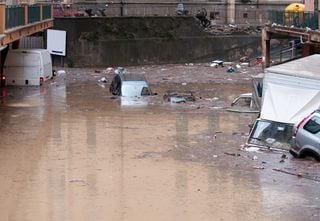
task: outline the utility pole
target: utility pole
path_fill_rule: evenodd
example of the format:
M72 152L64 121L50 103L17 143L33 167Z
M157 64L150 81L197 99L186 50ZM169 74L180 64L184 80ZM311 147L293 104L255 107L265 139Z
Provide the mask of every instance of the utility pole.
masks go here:
M319 0L314 0L314 14L316 21L316 28L317 26L319 30L320 27L319 22Z
M235 22L235 0L227 0L227 23L230 24L234 24Z
M120 5L121 3L120 8L120 16L122 17L124 14L124 4L123 0L121 0Z

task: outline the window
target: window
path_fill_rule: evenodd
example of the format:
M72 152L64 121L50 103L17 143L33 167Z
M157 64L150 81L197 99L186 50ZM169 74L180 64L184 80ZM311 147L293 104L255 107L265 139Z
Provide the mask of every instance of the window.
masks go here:
M142 89L141 96L144 96L151 95L150 89L147 87L143 87Z
M315 134L319 132L320 132L320 118L316 116L314 116L305 124L306 125L302 128L309 132L313 134Z
M248 13L243 13L243 18L247 19L248 17Z
M214 12L210 12L210 19L219 19L220 15L220 13L215 11Z

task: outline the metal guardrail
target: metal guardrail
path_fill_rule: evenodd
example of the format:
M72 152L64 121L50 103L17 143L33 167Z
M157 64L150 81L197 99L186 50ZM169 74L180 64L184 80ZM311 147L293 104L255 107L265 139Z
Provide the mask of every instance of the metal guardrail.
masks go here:
M279 25L285 25L290 27L293 26L299 28L305 28L318 29L318 12L313 12L315 13L309 12L294 12L274 11L268 11L269 16L269 20L271 23L275 23Z
M6 30L38 22L49 19L52 19L52 6L50 5L37 4L33 5L10 5L0 4L0 17L4 19L0 19L0 34L4 33Z
M25 24L25 14L24 7L18 6L7 6L5 10L5 25L6 29L8 29L23 25Z
M297 44L294 40L289 43L291 44L290 46L282 47L278 49L270 51L271 66L272 65L274 65L283 63L297 58L302 57L302 49L303 43L299 42Z
M34 23L35 22L39 22L40 20L40 6L38 5L29 5L28 8L28 24Z
M42 10L42 20L50 19L52 18L52 14L51 5L43 5Z

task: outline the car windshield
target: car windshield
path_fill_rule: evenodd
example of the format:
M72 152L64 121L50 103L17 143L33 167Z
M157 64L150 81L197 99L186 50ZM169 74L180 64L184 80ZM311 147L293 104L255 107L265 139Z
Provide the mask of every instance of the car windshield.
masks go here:
M292 133L293 125L289 124L270 121L262 120L258 120L255 124L254 128L253 128L249 138L248 140L248 144L263 146L270 148L283 149L289 149L290 147L290 142L292 135Z
M125 97L137 97L141 96L150 95L149 88L142 82L140 85L139 83L133 84L123 84L122 87L122 91L121 95Z

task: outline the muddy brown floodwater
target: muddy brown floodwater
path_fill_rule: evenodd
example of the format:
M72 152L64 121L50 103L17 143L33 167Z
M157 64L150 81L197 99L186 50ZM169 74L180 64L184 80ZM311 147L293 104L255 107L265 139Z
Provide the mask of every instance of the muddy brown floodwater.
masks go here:
M109 84L113 76L104 69L66 69L66 74L61 74L41 88L35 87L8 87L1 90L0 123L1 132L0 147L0 221L7 221L125 221L151 220L158 221L195 220L199 221L226 220L261 221L278 220L291 221L320 220L320 184L316 181L293 175L281 173L272 169L285 169L294 173L299 172L315 178L319 178L320 165L314 161L294 159L286 152L287 158L280 162L283 153L247 152L239 150L248 135L248 124L253 123L257 115L242 113L232 113L225 110L238 94L250 91L250 75L261 72L260 68L249 68L238 73L227 73L225 68L214 69L201 64L129 67L129 73L143 72L158 95L144 100L139 100L138 105L131 105L118 99L113 99L108 90ZM197 101L180 104L173 104L163 101L162 97L167 91L180 92L193 91ZM108 78L108 83L100 84L97 80L104 76Z

